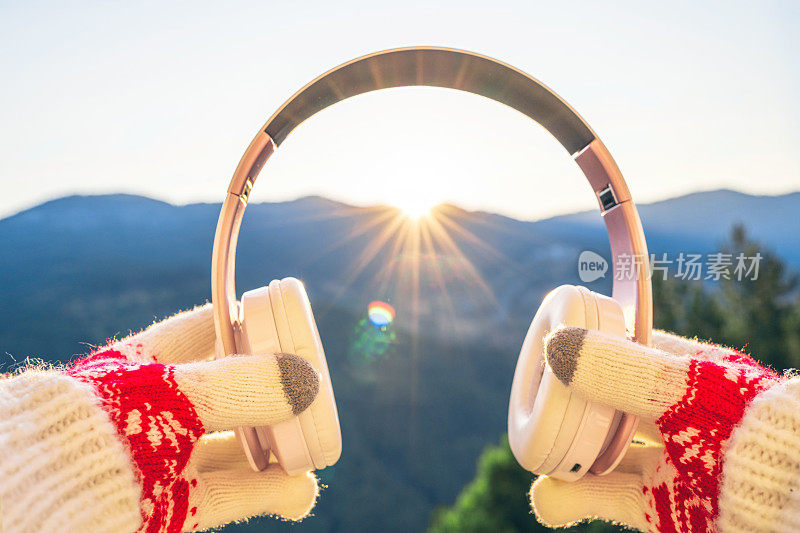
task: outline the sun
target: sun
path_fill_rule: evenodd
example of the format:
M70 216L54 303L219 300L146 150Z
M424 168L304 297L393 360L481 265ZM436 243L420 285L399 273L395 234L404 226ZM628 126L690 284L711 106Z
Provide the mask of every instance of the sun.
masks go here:
M402 213L407 217L416 220L426 217L431 214L431 212L435 206L435 202L432 201L423 197L411 197L395 201L393 204L402 211Z

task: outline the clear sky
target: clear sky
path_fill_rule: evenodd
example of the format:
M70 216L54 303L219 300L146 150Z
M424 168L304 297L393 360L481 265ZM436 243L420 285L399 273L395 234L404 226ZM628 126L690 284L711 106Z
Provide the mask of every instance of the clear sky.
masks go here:
M798 2L593 2L470 2L466 1L304 2L0 2L0 217L44 200L69 193L134 192L174 202L219 201L243 150L268 116L295 90L330 67L363 54L392 47L425 44L458 47L493 56L526 71L554 89L586 118L615 156L638 202L652 201L693 191L727 187L755 193L776 194L800 189L800 7ZM253 197L258 202L320 194L356 204L448 202L529 219L594 206L593 196L564 150L525 116L482 98L446 90L412 88L370 94L333 106L298 128L266 166Z

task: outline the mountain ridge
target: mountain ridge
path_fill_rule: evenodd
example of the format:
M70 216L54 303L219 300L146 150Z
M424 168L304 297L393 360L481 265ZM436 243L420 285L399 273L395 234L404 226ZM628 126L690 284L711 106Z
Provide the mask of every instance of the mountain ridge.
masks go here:
M143 202L172 207L221 206L221 202L194 202L178 204L145 195L130 193L103 193L99 194L71 194L50 199L0 218L0 222L37 211L67 204L79 205L83 201L110 201ZM664 206L672 206L676 202L684 202L699 199L705 200L725 198L760 201L781 200L800 202L800 191L771 195L752 194L732 189L722 188L694 192L646 203L637 203L638 208L658 208ZM541 222L585 217L596 214L596 210L586 210L556 215L539 219L523 219L485 210L469 210L452 203L445 202L437 205L433 208L445 207L458 210L471 215L497 217L518 222L534 224ZM399 209L388 204L378 204L367 206L359 206L320 195L312 194L289 200L253 202L249 206L284 205L299 204L311 202L355 209L373 209L378 208Z
M697 191L647 203L636 203L639 209L645 211L672 209L681 204L695 206L699 203L727 203L735 201L741 204L763 202L800 205L800 191L771 195L754 194L726 188ZM1 222L52 208L80 206L97 201L134 204L138 203L161 207L188 208L203 206L221 206L221 202L194 202L178 204L144 195L128 193L105 193L101 194L72 194L51 199L19 211L0 219ZM593 222L599 226L599 218L596 210L587 210L561 214L539 219L522 219L481 209L469 210L454 204L445 202L437 205L434 209L445 208L459 211L463 214L479 217L495 218L527 224L535 224L561 221L580 222ZM308 195L292 199L270 202L252 202L250 206L282 206L309 204L323 205L358 210L383 209L399 209L388 204L379 204L367 206L359 206L318 195Z

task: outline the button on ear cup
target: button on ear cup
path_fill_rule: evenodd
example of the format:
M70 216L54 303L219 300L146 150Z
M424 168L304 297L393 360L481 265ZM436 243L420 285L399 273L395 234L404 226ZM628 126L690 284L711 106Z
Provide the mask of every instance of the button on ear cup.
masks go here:
M243 336L253 353L292 353L309 361L319 374L320 382L318 394L312 403L296 417L271 427L257 428L258 439L263 449L269 449L287 472L291 475L332 465L337 461L341 453L341 435L334 395L325 355L308 298L302 283L294 278L271 281L270 286L245 293L242 298Z
M551 291L545 298L534 318L523 345L515 372L510 398L508 424L510 446L518 462L527 470L569 481L582 477L609 443L617 430L621 416L613 409L585 400L559 381L546 363L544 355L544 341L549 332L561 326L573 326L602 331L612 335L625 336L625 325L621 307L613 299L592 292L585 288L566 285Z

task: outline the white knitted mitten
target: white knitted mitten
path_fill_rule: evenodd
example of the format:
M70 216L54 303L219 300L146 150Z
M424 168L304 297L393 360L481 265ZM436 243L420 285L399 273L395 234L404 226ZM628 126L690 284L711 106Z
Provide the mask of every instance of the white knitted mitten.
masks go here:
M251 471L231 429L238 426L272 425L299 413L310 404L318 392L319 378L313 367L296 355L236 356L213 361L215 336L210 304L157 323L138 334L100 349L63 371L35 369L0 378L0 473L1 531L7 533L38 531L126 532L143 531L150 533L201 530L257 515L272 514L295 520L307 516L319 492L313 473L290 477L276 464L259 473Z
M558 379L590 399L642 417L637 440L616 470L607 476L588 475L573 484L541 476L531 488L532 504L539 521L552 527L564 526L590 517L618 522L643 531L660 532L722 532L800 531L800 378L783 378L738 351L689 340L662 332L654 332L654 349L581 328L562 328L553 332L546 342L546 357Z

